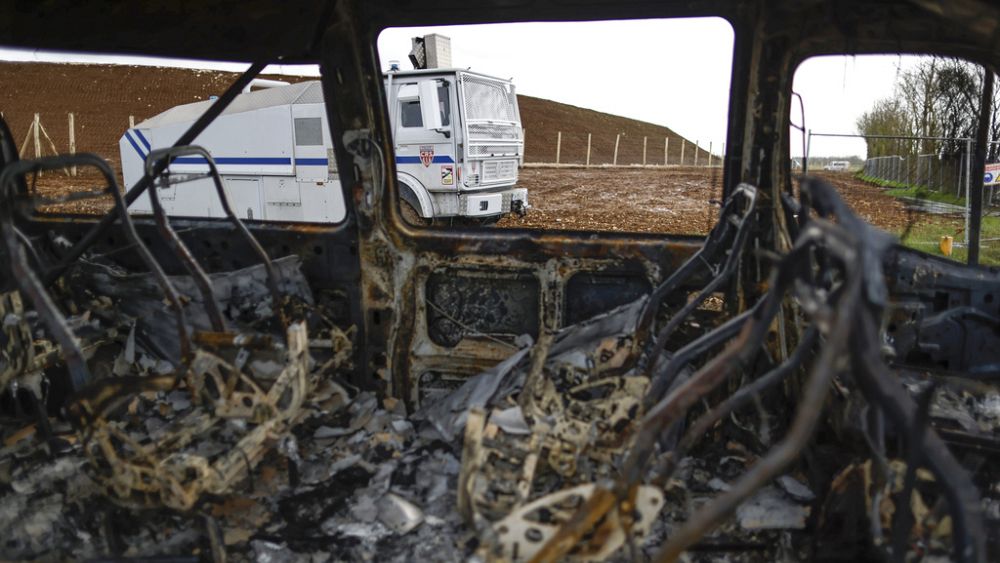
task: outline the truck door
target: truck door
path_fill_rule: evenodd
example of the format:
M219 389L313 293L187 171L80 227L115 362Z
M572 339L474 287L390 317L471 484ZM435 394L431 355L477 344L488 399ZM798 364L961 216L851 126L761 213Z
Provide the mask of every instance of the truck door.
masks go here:
M454 189L457 185L455 174L456 166L455 138L453 121L454 79L424 79L422 82L399 84L395 113L395 133L394 138L397 168L417 178L428 190L435 191Z
M272 192L268 208L269 217L274 216L287 220L300 220L314 222L335 222L341 220L344 214L343 199L337 175L335 162L329 149L332 145L324 116L325 107L322 103L292 104L295 182L285 182L281 189Z
M292 104L292 109L294 144L294 162L296 173L296 177L299 182L324 182L328 181L327 149L324 141L323 104Z
M241 219L258 220L263 219L261 201L261 181L259 177L227 177L224 182L228 193L227 195L234 213Z

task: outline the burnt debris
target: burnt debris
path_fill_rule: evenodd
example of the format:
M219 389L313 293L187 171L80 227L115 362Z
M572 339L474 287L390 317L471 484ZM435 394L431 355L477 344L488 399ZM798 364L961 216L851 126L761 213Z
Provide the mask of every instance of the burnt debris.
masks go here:
M772 274L761 296L743 312L727 318L725 305L710 302L735 278L757 216L757 190L743 184L723 203L718 223L699 250L646 296L557 331L517 339L505 361L412 409L400 398L354 386L348 377L357 332L316 299L296 255L272 259L235 215L228 219L260 262L237 271L208 273L154 203L156 228L185 274L169 275L135 230L120 196L115 211L140 262L138 267L86 252L49 288L42 281L53 262L48 250L18 228L19 216L38 204L23 178L71 164L97 166L107 184L98 193L121 193L100 159L83 156L24 162L4 169L4 246L20 285L3 295L5 414L0 466L4 557L79 558L149 556L274 560L383 559L590 560L645 556L659 561L735 550L761 559L806 558L836 541L856 555L901 559L925 553L972 561L987 559L985 520L997 512L987 458L994 453L1000 398L990 381L992 363L954 364L947 355L949 333L940 323L990 323L990 314L976 309L984 278L896 247L888 236L859 220L821 180L803 179L801 202L787 202L798 233L787 254L771 256ZM197 151L184 148L150 158L151 190L182 180L154 162ZM780 347L773 337L784 322L795 326ZM940 294L972 289L972 303Z

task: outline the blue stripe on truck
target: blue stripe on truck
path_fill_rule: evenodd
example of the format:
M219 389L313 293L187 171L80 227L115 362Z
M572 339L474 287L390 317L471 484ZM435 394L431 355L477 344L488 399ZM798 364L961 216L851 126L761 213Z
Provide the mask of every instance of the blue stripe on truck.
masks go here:
M146 156L136 142L128 132L126 132L125 135L126 138L140 157L141 159L145 160Z
M147 152L152 150L149 142L144 136L139 129L133 129L134 132L139 139L141 143L145 146Z
M216 165L292 165L292 159L285 157L219 157L215 159ZM328 158L298 158L294 160L295 165L310 166L328 166ZM181 157L174 160L174 164L190 165L207 164L206 160L201 157ZM129 130L124 135L141 159L145 160L147 155L131 135ZM397 156L394 161L398 164L416 164L422 162L418 156ZM447 155L433 156L432 163L451 164L455 162L451 156ZM150 151L152 147L138 129L131 130Z
M290 165L293 161L289 158L283 157L219 157L214 159L217 165ZM196 164L207 164L207 160L202 157L180 157L173 160L173 164L185 164L189 165Z

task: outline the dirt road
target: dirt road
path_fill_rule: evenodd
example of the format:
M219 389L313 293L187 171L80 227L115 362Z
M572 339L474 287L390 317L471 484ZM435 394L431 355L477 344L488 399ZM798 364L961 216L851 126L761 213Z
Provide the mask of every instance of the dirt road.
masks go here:
M521 171L519 185L527 188L531 209L525 218L509 217L500 221L499 227L513 227L688 234L706 234L714 221L717 207L709 202L721 196L721 168L687 168L659 169L637 168L526 168Z
M499 222L500 227L517 227L683 234L707 234L715 220L718 207L713 202L721 198L721 170L717 168L677 168L660 169L630 168L621 169L601 168L528 168L522 170L519 185L528 188L531 210L525 218L509 217ZM824 177L834 184L852 208L868 221L891 232L901 232L911 220L919 220L921 214L910 214L898 199L884 194L883 190L860 181L847 173L825 173Z

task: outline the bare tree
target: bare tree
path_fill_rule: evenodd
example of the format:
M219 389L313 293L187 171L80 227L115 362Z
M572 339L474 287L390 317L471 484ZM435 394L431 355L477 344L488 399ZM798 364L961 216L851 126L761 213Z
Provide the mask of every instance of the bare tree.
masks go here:
M859 133L863 135L883 135L887 136L900 135L913 135L911 118L904 104L897 98L891 97L876 101L872 109L859 117L856 123ZM898 144L889 139L866 138L868 158L900 153Z
M857 121L858 132L864 134L959 138L974 138L980 113L980 94L984 69L979 65L959 59L939 57L928 57L915 66L900 73L893 96L875 101L871 110L863 114ZM868 142L869 157L891 154L936 154L943 158L958 155L966 149L963 143L924 140L918 143L898 142L891 146L886 142ZM989 131L992 139L1000 139L1000 91L994 97ZM1000 157L1000 144L989 147L988 158L995 161Z

